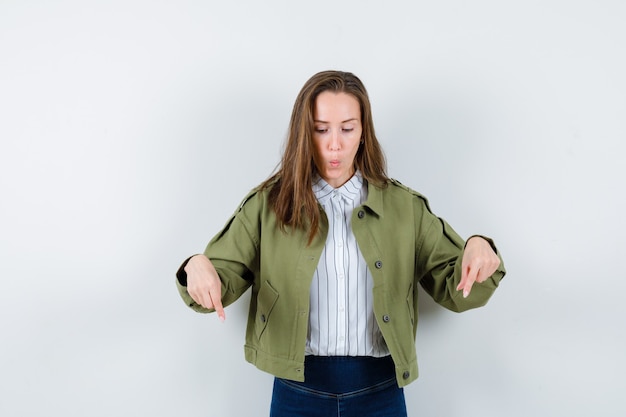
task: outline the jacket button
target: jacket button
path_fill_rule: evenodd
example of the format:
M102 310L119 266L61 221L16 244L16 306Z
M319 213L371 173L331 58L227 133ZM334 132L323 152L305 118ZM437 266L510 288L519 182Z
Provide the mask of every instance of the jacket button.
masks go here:
M382 321L386 323L390 321L390 317L388 315L384 315L382 319L384 320Z
M266 321L266 317L263 313L260 317L261 322L265 323Z
M375 262L375 266L377 269L381 269L382 267L382 261L379 260Z
M405 371L402 376L405 380L409 378L410 377L410 373L409 371Z
M358 213L358 217L361 219L364 218L365 214L366 213L362 210L361 209Z

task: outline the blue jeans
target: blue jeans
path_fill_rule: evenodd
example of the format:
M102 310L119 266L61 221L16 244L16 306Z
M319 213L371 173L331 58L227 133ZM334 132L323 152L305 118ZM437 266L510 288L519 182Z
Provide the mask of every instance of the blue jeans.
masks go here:
M393 361L390 357L382 358L360 357L329 357L307 356L305 363L305 382L298 382L277 378L275 379L270 413L270 417L406 417L407 415L403 389L397 386Z

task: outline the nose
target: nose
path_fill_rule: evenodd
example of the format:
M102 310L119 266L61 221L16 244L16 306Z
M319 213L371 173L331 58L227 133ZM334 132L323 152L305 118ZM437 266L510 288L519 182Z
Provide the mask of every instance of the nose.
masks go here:
M334 129L331 133L330 137L329 146L329 150L333 151L337 151L341 149L339 133L335 130Z

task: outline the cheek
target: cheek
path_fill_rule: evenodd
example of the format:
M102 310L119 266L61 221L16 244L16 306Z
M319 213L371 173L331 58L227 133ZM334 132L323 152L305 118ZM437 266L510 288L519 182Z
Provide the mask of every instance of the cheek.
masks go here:
M323 152L322 151L322 145L320 141L315 141L313 144L313 157L315 161L320 161L318 160L322 159Z
M355 154L359 151L358 150L361 146L361 135L360 133L354 137L353 140L354 140L353 145L354 149L353 150Z

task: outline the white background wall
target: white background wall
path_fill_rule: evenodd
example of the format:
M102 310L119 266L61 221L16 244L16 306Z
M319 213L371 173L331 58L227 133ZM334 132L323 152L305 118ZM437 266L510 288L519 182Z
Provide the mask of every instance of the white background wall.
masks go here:
M339 68L357 73L370 91L378 134L388 156L391 175L428 196L433 209L464 236L480 232L495 237L510 272L487 307L457 316L424 299L417 339L421 378L405 389L410 416L623 416L626 361L624 244L624 143L626 135L626 3L620 0L321 1L30 1L0 1L0 416L267 416L272 378L244 362L243 347L247 297L227 309L227 323L187 310L174 289L174 271L187 255L202 251L248 190L267 177L279 160L291 107L302 84L316 71Z

